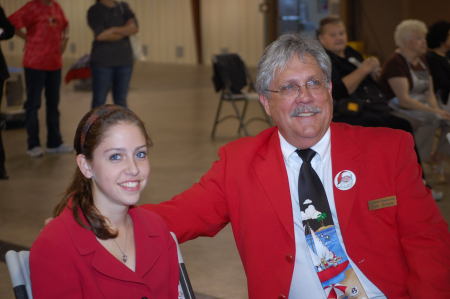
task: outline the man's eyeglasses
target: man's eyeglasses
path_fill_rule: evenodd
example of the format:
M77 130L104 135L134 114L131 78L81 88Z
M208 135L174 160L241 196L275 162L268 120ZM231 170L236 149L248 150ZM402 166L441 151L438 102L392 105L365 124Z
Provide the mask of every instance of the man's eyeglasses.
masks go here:
M299 96L300 95L301 87L305 87L307 90L312 91L319 90L327 86L328 81L326 80L311 79L311 80L304 82L306 83L300 84L290 83L286 85L280 87L279 90L271 90L267 89L266 91L270 92L279 93L282 97L289 98L294 98Z

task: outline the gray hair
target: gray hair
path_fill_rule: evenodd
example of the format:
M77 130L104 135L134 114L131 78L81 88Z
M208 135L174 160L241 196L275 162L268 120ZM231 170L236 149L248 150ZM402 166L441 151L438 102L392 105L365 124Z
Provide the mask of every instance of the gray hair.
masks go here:
M406 42L411 38L412 33L421 33L426 34L427 32L427 28L424 22L423 22L419 20L412 19L408 19L403 21L397 25L395 30L394 35L395 44L399 47L404 47Z
M320 68L325 76L328 84L331 80L331 63L329 57L323 48L317 40L305 39L298 34L291 33L280 36L277 40L273 42L265 49L264 53L259 62L255 85L256 91L261 94L267 97L269 94L268 89L277 72L285 68L292 57L296 56L301 59L307 54L311 55L318 63Z

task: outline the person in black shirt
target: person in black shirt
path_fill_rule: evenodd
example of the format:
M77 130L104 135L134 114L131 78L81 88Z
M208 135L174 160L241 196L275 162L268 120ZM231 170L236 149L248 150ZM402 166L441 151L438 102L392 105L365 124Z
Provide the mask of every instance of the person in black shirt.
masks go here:
M92 108L105 104L109 91L111 91L114 104L127 107L127 97L133 69L133 55L130 37L138 32L138 27L136 18L134 13L126 2L122 1L104 0L97 0L95 4L90 7L87 13L87 21L94 34L94 39L90 56L90 60L92 73L92 87L93 91Z
M375 57L369 57L365 59L359 52L347 45L347 34L344 24L339 18L330 16L321 20L317 35L320 42L325 49L331 60L332 64L332 94L335 101L335 112L332 120L339 122L344 122L355 125L378 127L388 127L413 132L411 125L407 120L392 115L387 100L375 81L379 75L381 69L379 60Z
M450 57L446 57L446 53L450 50L450 22L444 21L439 21L430 26L426 37L429 50L427 54L427 62L429 66L429 69L433 79L433 84L436 95L439 97L443 104L448 104L448 100L450 91Z

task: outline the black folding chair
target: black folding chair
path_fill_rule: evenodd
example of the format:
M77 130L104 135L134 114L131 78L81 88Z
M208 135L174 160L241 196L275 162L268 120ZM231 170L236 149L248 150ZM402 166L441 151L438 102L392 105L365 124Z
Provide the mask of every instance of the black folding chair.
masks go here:
M179 267L180 275L180 279L178 288L179 290L179 294L178 299L194 299L196 298L191 285L185 265L177 239L176 235L172 232L171 233L171 234L176 244L177 248Z
M213 56L212 62L213 68L213 81L216 92L220 92L219 104L217 109L211 134L211 138L214 138L218 124L228 119L235 119L239 122L238 133L244 132L246 136L250 135L246 126L251 122L257 120L265 122L269 125L272 124L263 107L259 102L258 95L254 90L253 86L253 82L244 62L238 54L230 53L232 54L222 54ZM263 112L263 117L254 117L246 120L246 114L248 105L250 101L256 101ZM230 103L233 109L233 113L223 116L220 115L224 101ZM238 106L238 102L243 103Z

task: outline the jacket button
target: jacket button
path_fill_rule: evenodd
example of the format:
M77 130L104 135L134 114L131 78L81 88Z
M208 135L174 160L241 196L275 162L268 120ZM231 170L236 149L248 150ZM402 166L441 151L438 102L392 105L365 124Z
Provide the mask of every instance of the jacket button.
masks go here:
M143 297L140 299L148 299L148 297Z
M294 261L294 257L291 255L286 255L286 261L290 263L292 263Z
M282 294L281 293L278 297L278 299L286 299L287 298L286 295Z

